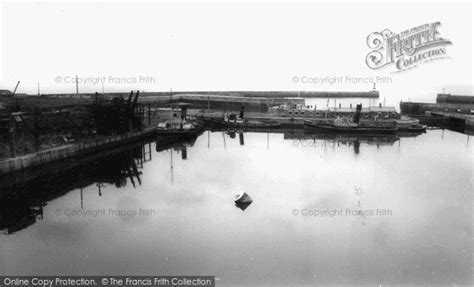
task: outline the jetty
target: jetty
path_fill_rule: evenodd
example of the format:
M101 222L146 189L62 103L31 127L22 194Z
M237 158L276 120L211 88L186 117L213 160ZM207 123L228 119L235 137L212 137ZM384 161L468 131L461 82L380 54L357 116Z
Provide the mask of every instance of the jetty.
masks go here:
M470 131L474 130L474 96L443 94L437 94L436 103L404 102L400 102L400 110L402 114L419 119L421 123L438 126L452 126L456 128L463 129Z

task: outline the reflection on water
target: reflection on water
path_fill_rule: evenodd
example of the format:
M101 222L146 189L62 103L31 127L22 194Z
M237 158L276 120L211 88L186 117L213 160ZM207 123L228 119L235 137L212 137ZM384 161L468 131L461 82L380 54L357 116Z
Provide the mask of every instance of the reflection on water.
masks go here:
M2 255L0 262L0 274L56 274L81 275L128 274L132 275L157 274L211 274L220 278L219 284L325 284L333 283L412 284L423 283L466 284L471 281L472 233L472 142L467 135L441 130L432 130L420 135L390 136L379 137L306 134L299 130L283 130L277 133L207 132L197 138L185 139L159 138L155 141L137 144L41 172L38 178L33 173L1 178L0 227L6 235L0 236ZM254 201L244 206L238 205L233 196L243 191Z
M30 181L27 176L21 181L16 178L2 178L2 192L0 196L0 229L9 234L25 228L29 225L35 223L36 219L43 218L43 208L48 202L62 196L75 189L81 189L81 207L82 205L82 190L89 186L96 186L98 197L102 196L102 187L106 184L113 185L117 188L126 188L128 179L133 188L141 184L141 169L144 163L152 159L151 144L144 145L138 144L119 149L105 157L93 157L68 169L58 169L51 173L38 175L33 174Z
M392 145L401 139L400 137L395 135L382 135L378 136L368 135L349 135L327 134L316 134L312 135L304 134L285 134L284 137L285 140L293 140L293 144L296 146L300 145L303 146L321 146L326 148L328 146L341 145L352 146L355 154L359 154L361 144L370 145L374 146L378 148L385 145ZM413 137L420 135L418 134L414 134Z

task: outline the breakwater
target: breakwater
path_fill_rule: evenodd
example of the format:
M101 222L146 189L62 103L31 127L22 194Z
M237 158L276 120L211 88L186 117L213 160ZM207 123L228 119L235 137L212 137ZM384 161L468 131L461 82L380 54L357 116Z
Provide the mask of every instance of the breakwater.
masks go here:
M186 102L192 104L194 108L221 109L240 109L243 105L247 110L262 111L266 111L270 107L285 104L304 104L304 98L379 98L379 92L374 90L366 92L318 91L195 91L169 92L141 92L139 102L149 104L156 106L162 106L178 102ZM91 105L102 101L120 97L125 99L129 97L129 92L113 92L111 93L56 93L36 95L23 95L10 98L7 96L1 96L0 101L5 105L31 106L45 109L51 109L71 107L83 105Z
M236 95L206 94L201 93L195 94L181 94L151 93L140 93L139 103L144 104L149 104L155 106L165 106L179 102L185 102L191 104L193 108L220 109L240 109L242 106L248 110L261 111L267 111L269 107L285 104L304 104L304 98L290 98L278 97L274 98L266 97L248 97ZM23 96L8 100L22 106L29 106L40 107L44 109L50 109L65 108L83 105L92 105L99 102L116 98L128 99L130 93L116 93L94 94L87 94L51 94L39 96Z
M463 104L474 105L474 97L472 96L460 95L442 94L438 94L436 99L436 103L441 104Z
M153 97L151 98L162 97L167 97L179 95L215 95L229 97L240 97L263 98L344 98L379 98L380 96L379 92L375 90L370 91L184 91L162 92L141 92L142 98ZM42 97L65 98L81 98L85 99L90 98L94 98L95 93L67 93L57 94L53 93L51 94L43 94ZM105 97L112 98L118 96L126 97L129 93L116 92L118 93L102 93Z

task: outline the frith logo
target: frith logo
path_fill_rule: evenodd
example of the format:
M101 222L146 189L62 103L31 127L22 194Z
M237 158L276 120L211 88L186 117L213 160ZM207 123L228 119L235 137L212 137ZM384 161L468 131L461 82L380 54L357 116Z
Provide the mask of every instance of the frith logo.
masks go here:
M373 50L366 55L366 63L369 68L376 70L387 67L391 65L395 66L398 72L407 70L415 67L423 63L449 57L447 56L446 45L452 44L450 41L440 37L438 29L441 24L438 21L433 23L421 25L396 34L387 29L380 32L374 32L368 35L367 40L367 46Z

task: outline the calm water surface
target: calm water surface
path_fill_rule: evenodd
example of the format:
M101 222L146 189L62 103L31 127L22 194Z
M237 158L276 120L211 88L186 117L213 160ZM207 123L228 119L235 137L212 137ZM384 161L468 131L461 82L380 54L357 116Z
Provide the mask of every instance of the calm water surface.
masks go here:
M451 131L433 130L416 137L370 139L364 138L325 138L305 139L297 135L285 134L247 133L243 134L205 133L184 150L181 144L170 149L151 143L95 163L85 169L68 171L59 178L55 174L32 186L22 187L40 195L40 203L28 201L28 205L44 206L34 221L14 232L0 236L0 273L22 275L191 275L215 275L220 285L233 284L400 283L468 283L472 281L472 137ZM253 203L243 211L234 205L233 196L243 190L252 197ZM7 199L22 207L24 199L13 196ZM9 215L10 221L16 222L15 215ZM58 182L51 186L54 177Z

